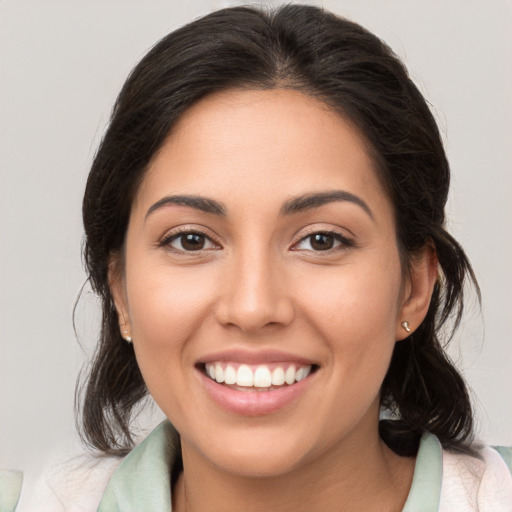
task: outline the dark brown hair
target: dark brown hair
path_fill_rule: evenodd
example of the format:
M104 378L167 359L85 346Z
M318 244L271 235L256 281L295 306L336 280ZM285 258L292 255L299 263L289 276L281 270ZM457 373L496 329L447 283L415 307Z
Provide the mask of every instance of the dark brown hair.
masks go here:
M105 453L125 453L133 444L130 422L136 406L148 394L131 345L123 341L108 281L109 257L123 248L131 206L148 165L182 114L201 98L218 91L235 88L269 89L292 88L319 99L354 123L366 139L382 181L394 205L399 248L405 270L416 253L430 243L435 246L441 270L426 318L413 335L396 344L389 369L382 386L382 404L394 412L398 421L381 422L381 436L399 454L414 454L422 431L434 432L445 447L469 450L473 427L472 412L466 385L442 348L442 332L447 323L457 327L462 315L464 282L468 277L479 290L468 260L460 245L445 231L445 208L450 180L449 168L436 124L425 100L408 76L407 70L386 44L362 27L314 6L286 5L270 12L242 6L216 11L173 32L156 44L130 74L115 104L110 123L90 170L83 203L85 233L84 258L92 287L102 300L102 326L98 345L85 385L77 388L81 397L81 426L85 441Z

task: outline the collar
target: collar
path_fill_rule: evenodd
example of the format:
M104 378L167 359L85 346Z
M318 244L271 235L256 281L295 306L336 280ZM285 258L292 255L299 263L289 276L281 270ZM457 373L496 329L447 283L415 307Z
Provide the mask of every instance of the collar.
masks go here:
M159 425L148 437L128 454L113 474L107 486L99 506L97 512L117 512L135 510L171 511L171 492L172 484L170 478L171 470L178 450L179 436L168 420Z
M168 420L159 425L155 430L124 459L112 476L105 491L97 512L119 512L129 510L140 510L171 511L171 492L172 484L170 475L178 450L179 436ZM433 434L425 433L421 439L415 467L412 485L403 512L438 512L442 478L442 448L438 439Z
M443 472L442 468L443 458L442 445L435 435L428 433L424 433L421 439L416 460L412 484L409 494L402 512L438 512L441 493L441 489Z

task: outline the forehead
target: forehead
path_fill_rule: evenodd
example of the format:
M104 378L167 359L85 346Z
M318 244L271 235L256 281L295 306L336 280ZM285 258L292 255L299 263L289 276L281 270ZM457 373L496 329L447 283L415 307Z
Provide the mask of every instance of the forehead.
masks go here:
M272 90L232 90L208 96L189 109L180 119L151 163L139 191L137 203L156 202L162 195L174 193L190 193L212 196L233 203L238 200L263 206L273 200L282 202L284 197L336 188L360 195L369 195L387 202L384 192L379 182L372 159L362 136L353 124L321 102L298 91L276 89Z

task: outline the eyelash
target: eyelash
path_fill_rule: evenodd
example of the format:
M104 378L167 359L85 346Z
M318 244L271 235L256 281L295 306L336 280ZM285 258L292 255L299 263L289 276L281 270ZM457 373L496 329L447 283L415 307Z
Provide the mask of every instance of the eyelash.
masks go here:
M338 246L323 250L305 249L309 251L321 254L329 254L355 246L354 241L350 238L343 235L335 231L324 230L314 231L305 235L297 242L293 244L291 250L295 251L302 250L293 248L316 235L319 235L333 238L335 242L339 242ZM178 253L195 253L199 254L210 249L189 250L183 249L177 249L170 246L173 241L178 240L186 235L195 235L201 237L215 245L220 246L218 242L210 236L199 230L184 229L177 232L170 233L161 240L158 244L159 247L168 247L172 250Z
M211 237L207 235L203 232L199 230L188 229L184 229L177 232L174 232L167 235L158 243L158 247L167 247L175 252L180 253L200 253L206 250L212 250L210 249L206 249L192 250L188 251L184 249L178 249L174 248L170 245L173 241L178 240L183 237L187 235L195 235L203 238L211 243L215 245L220 246L220 244Z
M339 242L338 246L328 249L315 251L311 249L305 249L320 254L329 254L352 247L355 245L354 241L350 238L339 233L335 231L323 230L318 231L314 231L309 233L304 236L297 242L292 246L294 247L316 235L319 235L327 237L332 237L334 240L334 242ZM302 250L300 249L292 249L293 250Z

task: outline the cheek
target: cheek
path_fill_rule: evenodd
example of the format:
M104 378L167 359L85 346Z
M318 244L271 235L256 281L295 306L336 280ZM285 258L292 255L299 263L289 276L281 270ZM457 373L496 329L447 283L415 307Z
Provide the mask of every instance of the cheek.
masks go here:
M145 267L139 264L131 268L127 265L127 294L130 299L128 306L138 364L152 395L158 396L158 389L170 380L176 380L181 375L183 367L192 364L189 354L191 346L190 341L203 323L211 308L213 287L208 284L212 279L204 269L194 268L174 269L168 265Z
M344 377L363 381L375 377L376 385L380 388L380 380L384 378L395 342L397 316L399 312L399 304L401 277L401 270L398 263L394 264L384 263L369 265L359 271L352 267L339 268L331 275L317 276L314 281L302 280L302 290L296 295L304 297L301 308L307 316L307 321L321 336L329 348L328 352L335 363L332 367L334 371L343 372Z
M298 297L303 297L302 308L306 311L310 311L312 320L317 319L319 327L323 326L339 330L364 333L377 332L381 331L383 327L389 327L387 334L392 332L394 337L399 301L401 278L399 265L368 266L360 271L350 266L320 275L316 274L309 279L307 275L301 281L301 290L297 292Z
M186 336L191 322L199 312L199 307L206 297L204 287L195 286L193 280L175 273L171 274L164 269L160 272L154 270L150 273L135 277L128 282L129 310L134 336L142 342L150 341L155 344L179 345L183 336Z
M163 337L165 342L179 343L179 335L188 325L191 319L202 313L203 308L209 301L212 289L209 283L214 277L208 265L176 266L167 261L164 254L156 257L140 257L134 256L132 265L127 261L126 274L126 285L130 318L134 332L139 329L141 335L156 341ZM161 336L155 336L161 328ZM172 327L172 331L166 332Z

